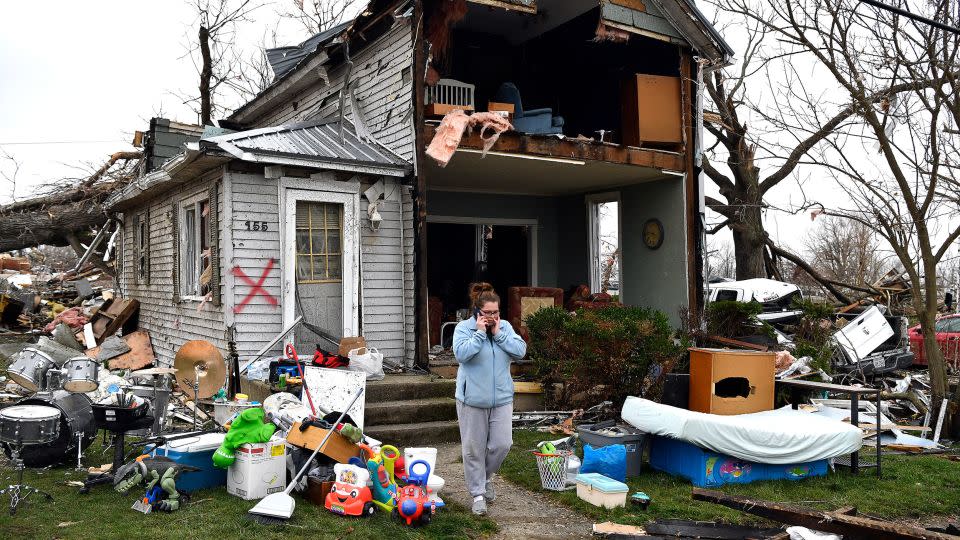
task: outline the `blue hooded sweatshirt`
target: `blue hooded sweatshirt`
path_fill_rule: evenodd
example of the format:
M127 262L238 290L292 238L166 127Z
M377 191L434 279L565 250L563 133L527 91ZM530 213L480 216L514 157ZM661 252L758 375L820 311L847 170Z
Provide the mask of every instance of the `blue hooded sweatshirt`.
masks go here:
M510 368L511 359L522 359L526 353L526 343L505 319L499 322L500 330L496 336L476 328L476 316L461 322L456 326L453 343L453 352L459 364L457 378L456 399L470 406L480 408L491 408L505 405L513 401L514 391Z

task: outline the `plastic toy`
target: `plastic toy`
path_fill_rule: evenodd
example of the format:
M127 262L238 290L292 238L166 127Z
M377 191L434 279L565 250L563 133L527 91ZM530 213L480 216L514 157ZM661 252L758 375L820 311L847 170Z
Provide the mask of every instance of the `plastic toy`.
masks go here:
M392 512L395 506L397 491L397 485L391 481L389 474L384 465L379 463L373 459L367 460L367 468L373 480L371 489L374 504L387 512Z
M429 490L427 486L430 473L430 467L428 463L422 460L418 460L408 466L408 478L409 484L398 490L396 502L396 506L392 515L408 526L425 525L430 523L436 510L436 504L429 500ZM415 472L416 468L422 465L426 472L420 473Z
M642 510L646 510L651 501L651 499L648 495L643 492L634 492L630 497L630 501L632 505L640 507Z
M114 477L114 489L118 492L124 494L138 484L146 483L145 495L134 504L133 508L146 514L152 510L161 510L167 512L172 512L180 509L180 499L181 495L176 488L176 480L181 474L198 471L198 468L177 463L166 457L142 455L131 462L120 467Z
M390 484L397 484L396 467L396 462L400 459L402 459L399 451L396 447L389 445L384 445L381 447L380 454L383 465L389 478Z
M335 464L334 469L337 479L326 498L324 507L328 510L339 515L358 516L369 516L376 512L370 489L366 485L370 477L368 470L354 465L344 464Z

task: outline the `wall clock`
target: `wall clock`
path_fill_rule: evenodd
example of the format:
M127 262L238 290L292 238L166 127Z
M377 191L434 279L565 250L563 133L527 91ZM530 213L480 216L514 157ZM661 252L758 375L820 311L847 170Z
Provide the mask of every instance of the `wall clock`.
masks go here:
M651 250L657 249L662 245L664 237L664 231L662 223L658 219L652 218L644 222L643 231L643 243Z

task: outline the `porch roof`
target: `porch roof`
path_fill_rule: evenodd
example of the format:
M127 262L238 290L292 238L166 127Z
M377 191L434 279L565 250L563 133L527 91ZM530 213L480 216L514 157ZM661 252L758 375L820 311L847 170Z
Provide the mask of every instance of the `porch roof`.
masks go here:
M296 124L250 130L200 140L200 148L206 150L221 150L234 157L248 162L339 169L372 174L381 174L393 176L405 176L411 169L411 164L371 137L363 137L349 120L327 119Z

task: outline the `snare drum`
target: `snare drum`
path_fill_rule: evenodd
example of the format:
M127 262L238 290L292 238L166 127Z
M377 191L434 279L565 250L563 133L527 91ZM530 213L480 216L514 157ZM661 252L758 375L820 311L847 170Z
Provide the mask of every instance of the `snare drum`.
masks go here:
M46 381L45 390L48 392L53 392L57 390L62 390L66 379L66 371L62 369L58 369L50 368L46 374Z
M79 393L83 393L95 391L98 387L98 381L99 365L96 361L84 356L80 356L69 359L64 365L64 370L66 373L66 380L63 385L64 389L70 392Z
M0 410L0 441L13 445L45 444L56 440L59 434L61 411L54 407L39 405L16 405Z
M46 374L48 370L55 366L55 363L50 356L43 352L31 347L27 347L20 351L15 362L7 369L7 374L14 382L27 389L35 392L40 390L45 380Z
M61 413L59 417L59 435L50 441L25 447L21 457L27 467L42 467L76 459L78 443L84 450L92 443L98 431L93 416L92 403L86 394L72 393L62 390L49 393L40 393L20 401L15 405L2 410L4 412L18 406L29 405L53 408ZM10 445L5 443L5 452L10 456Z

